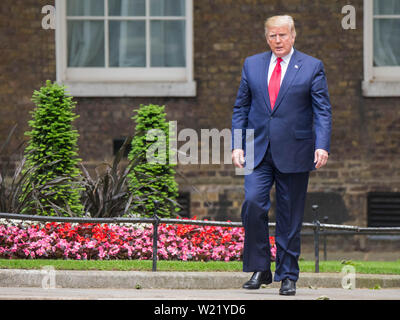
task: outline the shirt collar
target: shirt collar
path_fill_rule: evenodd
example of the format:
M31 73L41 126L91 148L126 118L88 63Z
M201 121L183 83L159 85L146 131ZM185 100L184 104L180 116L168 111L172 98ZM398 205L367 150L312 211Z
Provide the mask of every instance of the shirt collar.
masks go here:
M292 46L290 53L283 57L282 58L282 59L285 64L288 64L294 52L294 48ZM276 63L277 57L272 51L272 55L271 60L273 63Z

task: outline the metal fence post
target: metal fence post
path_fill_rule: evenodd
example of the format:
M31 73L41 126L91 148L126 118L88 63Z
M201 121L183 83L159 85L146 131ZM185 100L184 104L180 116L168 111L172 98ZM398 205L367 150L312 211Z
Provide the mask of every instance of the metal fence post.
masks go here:
M153 250L152 255L153 253L152 262L152 271L155 272L157 271L157 267L158 247L157 245L158 241L158 227L160 220L160 219L157 215L157 211L159 203L157 202L159 201L154 201L155 207L154 215L153 216L155 220L154 219L153 226Z
M313 204L312 209L314 212L314 218L315 216L314 225L314 238L315 256L315 273L319 273L319 239L320 227L320 223L318 219L318 205L314 205Z
M327 240L326 231L324 227L323 229L323 245L324 257L324 261L327 261ZM323 217L324 224L327 224L328 220L328 216L324 216L324 219Z

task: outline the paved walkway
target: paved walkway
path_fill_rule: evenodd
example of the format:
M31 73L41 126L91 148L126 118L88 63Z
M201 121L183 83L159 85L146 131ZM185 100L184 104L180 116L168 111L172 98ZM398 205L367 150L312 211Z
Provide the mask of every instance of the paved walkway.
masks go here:
M250 291L241 289L242 284L249 279L250 274L238 272L150 272L128 271L77 271L57 270L51 269L34 270L0 269L0 299L52 299L56 300L73 299L88 299L95 300L99 299L162 300L303 300L327 299L356 300L400 300L400 275L372 275L354 274L354 279L347 279L342 273L301 273L297 286L297 295L293 297L287 297L278 295L280 283L275 282L258 290ZM351 283L353 289L343 289L343 286Z
M278 295L278 289L274 288L264 288L253 291L249 291L241 289L209 290L143 289L77 289L59 288L53 289L31 288L3 288L0 288L0 299L27 300L68 300L72 299L77 300L111 300L115 299L122 300L225 300L243 301L250 300L314 300L318 299L341 300L400 300L400 289L381 289L377 290L367 289L359 289L351 290L335 288L322 288L316 289L298 288L296 296L287 297Z
M152 272L130 271L85 271L55 270L50 267L39 270L0 269L0 287L35 287L40 288L44 287L90 289L132 289L136 288L149 289L177 289L182 290L189 289L193 290L224 289L240 289L243 283L248 280L251 274L239 272ZM340 273L301 273L296 288L342 288L353 282L352 288L380 288L385 289L400 288L400 275L367 275L354 273L352 278L351 273L346 276ZM274 282L271 286L279 289L280 283Z

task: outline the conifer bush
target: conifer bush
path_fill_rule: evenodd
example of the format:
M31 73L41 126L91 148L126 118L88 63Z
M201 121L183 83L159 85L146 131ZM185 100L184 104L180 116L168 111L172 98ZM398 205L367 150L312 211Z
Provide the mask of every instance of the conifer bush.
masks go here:
M80 200L80 193L83 189L76 180L80 173L77 165L79 161L77 144L78 132L73 127L73 121L79 117L73 110L77 104L66 92L64 87L47 80L45 86L41 87L39 91L35 90L32 99L36 106L32 113L32 120L28 121L31 131L25 133L29 138L28 145L25 150L26 161L23 172L27 172L31 167L37 168L30 173L30 183L24 186L23 197L30 193L40 185L46 185L46 188L40 189L40 193L45 193L45 197L40 197L40 201L29 201L21 213L29 214L52 215L79 216L83 214L83 206Z
M155 213L162 218L176 217L175 213L179 211L179 206L176 201L178 194L178 186L175 180L175 164L168 163L171 150L169 150L169 123L166 121L165 106L151 105L141 105L132 118L136 123L135 131L135 135L132 141L132 147L128 156L128 160L133 160L141 154L146 154L146 158L139 164L135 168L135 172L128 175L130 192L137 198L144 199L139 202L134 214L150 217ZM156 161L148 161L148 157L149 151L155 151ZM149 134L152 130L157 130L155 135Z

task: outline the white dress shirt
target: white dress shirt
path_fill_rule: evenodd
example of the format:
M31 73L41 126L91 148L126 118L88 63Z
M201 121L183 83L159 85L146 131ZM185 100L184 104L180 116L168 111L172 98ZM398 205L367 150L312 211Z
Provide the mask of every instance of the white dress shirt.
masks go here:
M292 46L291 52L287 55L283 57L282 56L281 69L281 84L283 80L289 64L291 58L294 52L294 50ZM272 54L269 67L268 76L268 84L269 84L271 77L276 65L277 61L277 57L273 52Z

